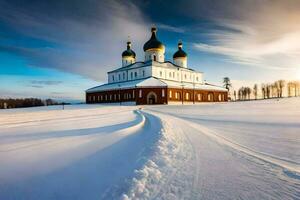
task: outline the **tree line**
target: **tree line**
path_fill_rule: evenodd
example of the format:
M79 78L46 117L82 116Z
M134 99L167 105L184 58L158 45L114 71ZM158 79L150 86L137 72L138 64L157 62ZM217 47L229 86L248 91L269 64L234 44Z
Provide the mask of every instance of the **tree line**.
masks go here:
M300 81L292 81L278 80L272 83L264 83L260 85L256 84L254 84L253 88L249 87L241 87L237 90L233 91L234 100L249 100L254 98L252 98L253 96L256 101L259 97L259 94L261 94L261 99L280 98L282 98L284 94L284 90L286 89L287 93L286 93L288 97L296 96L300 96ZM229 91L232 86L228 77L223 78L224 87Z
M56 101L51 99L41 100L43 99L33 98L18 98L16 99L12 98L9 98L5 99L0 99L0 109L17 108L31 107L40 106L58 105L61 104Z

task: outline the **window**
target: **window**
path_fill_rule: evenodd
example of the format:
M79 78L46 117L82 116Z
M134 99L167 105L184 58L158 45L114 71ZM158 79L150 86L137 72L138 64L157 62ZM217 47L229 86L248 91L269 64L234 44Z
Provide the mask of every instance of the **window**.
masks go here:
M189 100L189 95L190 97L189 93L186 93L185 96L186 100Z
M88 100L91 101L91 96L88 96Z
M162 77L162 71L160 71L160 77Z
M145 74L145 71L144 70L142 72L144 78Z
M187 79L186 73L184 76L185 79Z
M114 82L114 76L113 74L112 79Z
M176 92L175 95L175 99L178 99L178 92Z
M93 96L93 100L95 103L95 96Z
M165 97L165 91L166 90L162 89L162 97Z
M220 93L218 96L218 100L221 101L222 101L222 97Z
M131 99L131 95L132 94L128 93L128 98Z
M142 90L139 90L139 98L142 98Z
M105 99L107 102L107 95L105 95Z
M173 78L175 78L175 72L173 72Z
M133 100L135 97L135 92L134 89L132 94Z
M169 97L172 98L172 91L170 89L169 93Z
M121 75L119 73L118 78L119 76L119 80L121 80Z
M112 95L110 95L109 98L110 102L112 99Z
M213 94L211 93L209 94L208 95L208 101L213 101Z
M125 78L125 73L123 73L123 81Z
M103 96L101 94L100 98L102 102L103 99Z
M202 94L198 93L200 94L197 94L197 97L198 101L202 101Z
M131 79L133 79L133 72L131 72Z
M134 73L135 78L137 78L137 72Z
M169 73L169 78L173 77L172 76L172 73L170 71Z
M154 61L156 61L156 55L154 55L153 58Z
M100 101L100 96L98 94L98 99L96 100Z

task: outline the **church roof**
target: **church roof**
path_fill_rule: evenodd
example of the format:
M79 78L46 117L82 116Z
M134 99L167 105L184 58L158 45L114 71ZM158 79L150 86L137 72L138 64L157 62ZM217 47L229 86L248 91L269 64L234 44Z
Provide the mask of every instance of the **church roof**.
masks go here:
M157 39L156 34L157 29L154 27L152 27L151 31L152 33L151 38L144 44L143 49L145 51L152 49L157 49L164 50L165 48L165 46Z
M182 42L179 42L178 45L178 51L174 53L173 58L186 58L187 57L187 53L186 55L185 51L182 50Z
M105 84L95 87L86 90L87 93L104 91L111 90L127 89L139 87L166 87L167 85L167 84L156 78L152 77L148 77L148 78L130 81L115 83Z
M131 57L135 58L136 56L135 52L131 49L131 43L129 40L127 43L127 50L126 50L122 53L122 57Z
M152 87L150 88L156 87L160 87L158 88L164 87L179 88L192 89L216 91L227 91L227 89L222 87L208 84L196 84L185 82L184 83L180 82L161 79L160 79L153 77L148 77L148 78L130 81L115 83L105 84L95 87L86 90L87 93L99 92L104 91L114 90L125 89L130 89L140 87L138 88Z

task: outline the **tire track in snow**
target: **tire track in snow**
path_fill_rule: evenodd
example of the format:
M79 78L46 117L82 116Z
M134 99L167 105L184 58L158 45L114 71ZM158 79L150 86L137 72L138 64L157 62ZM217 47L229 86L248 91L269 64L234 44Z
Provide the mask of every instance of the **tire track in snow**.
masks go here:
M59 130L57 134L57 137L53 138L48 138L46 134L44 137L38 138L34 138L33 137L34 141L28 144L28 142L26 141L11 143L6 144L8 145L0 145L0 153L15 151L23 149L34 148L45 145L56 145L65 142L65 138L69 140L67 141L78 140L78 138L90 138L90 140L93 140L98 135L103 133L103 131L95 134L94 133L90 135L91 134L73 135L59 135ZM126 135L132 132L135 132L143 126L145 122L145 118L143 114L139 111L136 110L132 112L134 112L136 116L136 119L132 121L127 122L127 123L115 130L105 130L104 132L109 132L114 131L110 134L117 134ZM26 135L22 137L29 137ZM76 130L72 130L70 131L74 131ZM61 131L62 133L65 131ZM123 128L126 127L127 125L127 128Z
M2 128L6 126L10 128L11 125L18 126L25 124L28 124L38 122L48 122L55 121L68 120L72 120L81 119L84 117L86 120L88 116L89 117L93 118L96 117L106 117L110 115L114 115L118 113L125 113L131 110L132 109L126 109L128 110L123 110L115 112L111 112L103 114L92 114L82 115L67 117L69 116L63 117L55 117L47 119L30 120L26 121L13 122L9 122L0 124Z
M185 119L174 114L169 113L165 114L166 113L163 114L168 115L181 120L185 121L192 127L198 130L199 130L199 132L204 134L210 137L216 141L220 143L228 146L234 149L244 153L248 155L264 161L282 168L286 175L293 178L300 179L300 163L282 158L277 157L266 153L260 152L240 144L227 138L222 136L215 131L212 130L204 126L191 121L189 121ZM159 113L164 113L162 112L154 110L156 111L150 109L151 111Z

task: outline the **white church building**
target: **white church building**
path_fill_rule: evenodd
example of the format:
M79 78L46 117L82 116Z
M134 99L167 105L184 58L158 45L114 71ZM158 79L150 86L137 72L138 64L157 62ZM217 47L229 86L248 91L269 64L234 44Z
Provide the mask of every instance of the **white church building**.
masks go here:
M203 82L203 73L194 70L188 67L187 60L188 56L183 50L183 46L182 42L178 42L178 49L173 56L173 62L165 60L165 46L158 40L156 34L157 30L154 26L151 30L151 38L144 44L143 49L145 53L144 57L144 61L137 62L135 53L131 48L131 42L127 41L127 48L122 54L122 67L114 70L107 73L108 77L108 83L98 86L86 90L86 103L114 103L131 102L135 104L167 104L172 102L183 103L218 102L227 101L228 91L222 87L208 84Z

